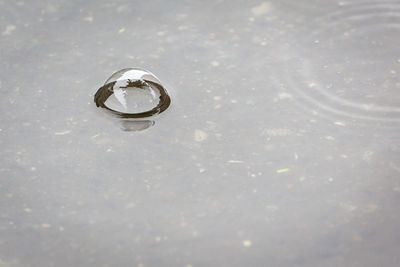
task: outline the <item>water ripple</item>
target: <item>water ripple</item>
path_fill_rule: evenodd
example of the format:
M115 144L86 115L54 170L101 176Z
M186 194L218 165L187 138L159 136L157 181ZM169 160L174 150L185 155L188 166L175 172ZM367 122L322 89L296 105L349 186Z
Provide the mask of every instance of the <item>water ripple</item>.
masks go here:
M323 16L315 18L311 22L295 28L292 35L293 39L285 48L280 48L286 59L277 69L280 73L279 77L286 77L280 83L284 85L297 96L297 100L302 106L316 114L321 114L332 119L341 118L356 121L372 121L394 123L400 123L400 81L399 77L400 69L400 3L392 1L366 2L349 3L341 2L337 8Z

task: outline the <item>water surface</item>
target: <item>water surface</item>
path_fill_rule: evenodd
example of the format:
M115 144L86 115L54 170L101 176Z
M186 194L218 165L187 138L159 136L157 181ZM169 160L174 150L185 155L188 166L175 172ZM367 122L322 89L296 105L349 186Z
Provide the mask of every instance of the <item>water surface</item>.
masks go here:
M156 1L45 1L0 1L0 89L2 93L0 106L0 265L9 266L358 266L397 266L399 260L400 228L400 162L399 151L400 101L398 92L400 88L400 6L398 1L200 1L170 2ZM140 67L156 74L167 87L173 103L165 112L137 126L108 116L95 107L93 96L111 73L126 67Z

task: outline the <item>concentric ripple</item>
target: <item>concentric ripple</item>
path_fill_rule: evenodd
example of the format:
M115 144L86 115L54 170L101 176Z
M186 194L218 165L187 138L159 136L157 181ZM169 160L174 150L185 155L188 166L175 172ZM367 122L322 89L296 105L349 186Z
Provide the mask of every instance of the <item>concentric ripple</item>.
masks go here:
M337 10L315 20L303 30L296 29L299 34L294 36L294 41L284 52L290 59L284 65L285 76L287 80L284 81L295 94L299 96L308 108L318 113L325 113L353 120L363 120L394 123L400 123L400 2L390 1L380 1L378 2L360 2L353 4L342 2L338 5Z

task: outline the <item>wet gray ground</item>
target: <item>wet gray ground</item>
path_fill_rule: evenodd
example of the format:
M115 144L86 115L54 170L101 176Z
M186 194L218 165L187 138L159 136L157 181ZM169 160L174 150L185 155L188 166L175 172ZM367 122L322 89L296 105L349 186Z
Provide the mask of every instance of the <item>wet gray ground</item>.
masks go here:
M400 2L395 0L336 1L124 1L23 1L0 0L0 266L360 266L398 266L400 259L400 77ZM172 99L172 106L154 119L155 125L144 131L121 131L121 122L96 108L92 97L112 72L126 67L140 67L152 71L166 84Z

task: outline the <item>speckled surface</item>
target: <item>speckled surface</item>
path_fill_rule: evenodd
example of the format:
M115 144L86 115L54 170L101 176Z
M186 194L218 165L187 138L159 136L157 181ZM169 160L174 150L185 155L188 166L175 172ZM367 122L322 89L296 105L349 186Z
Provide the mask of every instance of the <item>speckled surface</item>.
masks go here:
M317 266L398 266L400 259L400 78L400 3L394 0L380 1L288 1L22 1L0 0L0 214L0 266ZM150 70L164 82L171 94L172 106L154 119L154 125L145 131L129 132L121 130L121 122L96 108L93 102L95 92L113 72L126 67L140 67Z

